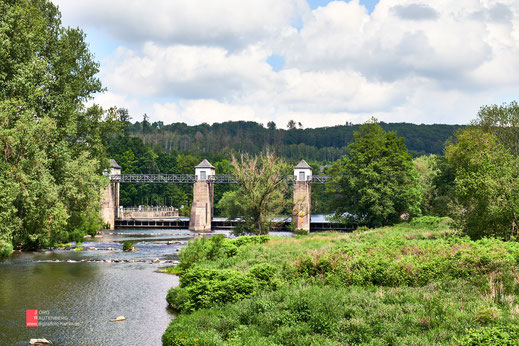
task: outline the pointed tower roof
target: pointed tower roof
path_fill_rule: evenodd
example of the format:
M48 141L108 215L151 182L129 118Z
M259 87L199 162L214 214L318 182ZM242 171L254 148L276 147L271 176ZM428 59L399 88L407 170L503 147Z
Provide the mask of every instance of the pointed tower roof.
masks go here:
M302 160L293 168L296 169L308 169L313 170L311 166L304 160Z
M116 161L113 159L111 159L110 162L110 168L121 169L122 169L122 167L118 165Z
M215 169L215 167L209 163L205 158L200 164L195 167L196 168L208 168Z

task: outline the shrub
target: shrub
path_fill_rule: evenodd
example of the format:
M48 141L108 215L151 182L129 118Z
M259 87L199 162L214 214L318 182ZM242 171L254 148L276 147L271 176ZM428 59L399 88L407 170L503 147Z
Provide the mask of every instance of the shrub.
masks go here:
M0 259L10 257L11 253L12 253L13 247L11 243L4 240L0 240Z
M479 324L486 324L494 322L495 320L500 318L501 316L501 310L494 306L488 306L490 307L485 307L477 311L475 315L474 321Z
M447 229L452 226L453 222L452 218L447 217L425 216L414 218L405 225L407 225L413 228L423 229L436 230L440 230Z
M365 226L361 226L357 228L356 231L359 232L364 232L369 230L369 227Z
M233 244L239 247L246 245L253 244L262 244L267 242L272 238L268 235L261 235L259 236L242 236L232 240Z
M85 232L80 230L75 230L71 232L70 232L67 239L68 240L78 242L82 242L80 241L84 240Z
M133 241L128 240L123 242L123 251L128 251L132 250L136 242L134 241Z
M468 330L467 334L459 340L459 345L518 345L519 341L519 325L508 325L506 326L498 326L477 328Z
M167 296L167 300L170 306L175 309L181 311L191 311L213 305L222 304L228 302L234 302L252 295L257 287L257 283L252 276L245 275L235 270L223 270L194 268L184 273L180 278L180 286L170 289Z
M220 234L217 234L208 239L204 238L198 238L191 241L182 249L179 256L180 262L177 267L180 272L184 271L192 267L196 264L208 260L215 260L221 258L229 258L237 255L239 247L251 244L261 244L270 240L269 235L255 236L243 236L232 240L227 238Z
M198 238L191 241L182 249L179 256L180 262L178 266L179 271L184 271L190 268L195 264L207 260L211 260L223 257L231 257L236 255L238 251L236 245L222 235L216 235L208 239L204 238Z
M294 234L299 235L308 235L309 233L309 231L304 229L295 229L293 232Z
M218 234L213 236L209 238L207 255L206 259L211 260L221 257L232 257L236 255L238 251L238 247L222 235Z
M274 277L277 271L275 267L266 263L262 263L252 267L249 273L245 274L235 270L225 269L204 269L195 267L183 273L180 279L180 285L169 290L166 300L173 309L180 311L191 311L210 306L230 302L234 302L247 297L253 294L259 289L277 289L279 285L279 281Z
M208 250L206 245L207 239L203 238L196 238L189 242L185 247L181 249L179 256L180 261L177 267L181 270L186 270L196 263L200 262L207 259L207 252Z
M257 285L261 288L265 288L276 289L279 285L279 281L275 279L275 275L277 271L276 267L270 264L266 263L262 263L254 266L250 269L249 275L253 277L257 281Z

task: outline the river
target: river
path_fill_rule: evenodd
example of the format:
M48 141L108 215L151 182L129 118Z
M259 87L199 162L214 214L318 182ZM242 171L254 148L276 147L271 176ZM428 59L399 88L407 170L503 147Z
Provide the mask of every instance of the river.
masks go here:
M92 241L81 244L82 251L61 249L15 254L9 259L0 261L0 345L27 345L31 338L44 338L58 345L161 345L161 336L175 315L168 307L165 299L168 289L179 284L177 276L155 272L161 268L171 266L178 260L178 252L195 234L187 230L165 229L154 230L130 230L104 231ZM26 327L26 313L28 309L39 309L39 327ZM123 252L121 243L126 240L135 240L139 251ZM123 316L127 319L122 322L110 322L118 316ZM229 232L221 231L212 234Z
M178 250L194 235L189 230L140 230L104 231L93 242L83 242L84 251L60 250L13 254L12 259L0 261L0 345L27 345L31 338L45 338L56 344L71 345L160 345L161 336L175 314L168 309L165 297L168 289L178 284L178 277L156 272L159 268L174 265L165 261L178 261ZM39 322L48 326L26 327L26 309L39 309ZM125 240L136 240L139 251L123 252L121 243ZM118 316L126 316L125 322L109 322ZM148 263L157 259L159 263Z

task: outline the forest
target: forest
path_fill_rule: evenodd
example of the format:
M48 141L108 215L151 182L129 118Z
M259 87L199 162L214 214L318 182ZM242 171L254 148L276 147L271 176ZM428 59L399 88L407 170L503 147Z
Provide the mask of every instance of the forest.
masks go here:
M298 160L302 158L322 163L329 163L337 160L347 153L347 146L353 139L353 133L359 129L360 124L353 124L348 122L344 125L316 128L303 128L303 124L296 126L295 121L291 121L283 128L270 121L266 127L262 124L250 121L231 121L209 125L205 123L198 125L190 126L184 123L174 123L165 125L160 121L150 123L148 116L144 115L144 120L129 124L128 133L141 139L156 151L167 152L174 150L183 151L193 154L203 155L225 153L231 151L257 154L267 147L274 147L277 155L290 159ZM459 129L464 126L439 124L427 125L423 124L419 125L407 123L389 123L379 122L385 131L396 131L397 135L405 138L405 143L410 153L414 156L430 154L442 155L445 142ZM119 109L123 119L129 119L128 111L124 109Z

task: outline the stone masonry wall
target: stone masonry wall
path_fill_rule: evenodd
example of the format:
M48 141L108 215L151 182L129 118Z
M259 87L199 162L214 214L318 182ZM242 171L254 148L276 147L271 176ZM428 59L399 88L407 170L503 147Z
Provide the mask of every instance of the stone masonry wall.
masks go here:
M302 229L308 231L310 230L311 212L311 185L304 181L296 181L294 185L293 198L294 205L293 214L293 220L295 220L297 230L298 229Z

